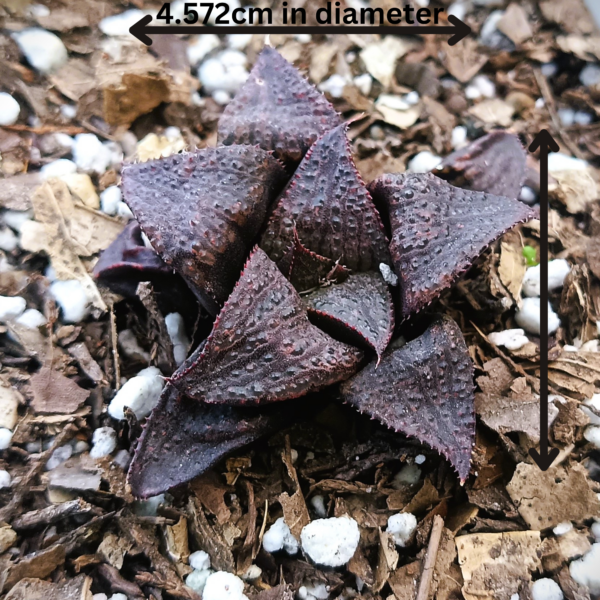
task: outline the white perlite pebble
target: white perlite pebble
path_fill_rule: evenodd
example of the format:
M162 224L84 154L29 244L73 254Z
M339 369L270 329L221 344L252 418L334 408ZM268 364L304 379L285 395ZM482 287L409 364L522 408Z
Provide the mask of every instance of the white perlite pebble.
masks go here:
M206 570L210 569L211 565L211 560L209 555L204 551L199 550L192 553L189 557L189 563L192 568L196 570Z
M531 187L527 186L523 186L519 196L519 200L529 205L534 204L537 199L537 193Z
M353 80L354 85L356 86L363 95L368 96L370 93L372 88L373 80L369 73L365 73L355 77Z
M0 489L10 488L11 484L11 477L7 470L2 469L1 471L0 469Z
M110 186L100 193L100 201L101 211L111 216L115 216L118 211L119 205L122 201L122 193L120 187L116 186Z
M557 113L562 125L565 127L569 127L573 125L575 118L575 113L574 109L570 108L559 108Z
M579 78L582 85L587 87L594 86L600 84L600 66L596 64L588 64L580 71Z
M106 594L102 593L97 593L99 594L95 594L92 596L92 600L108 600L108 596Z
M593 425L587 427L584 432L585 439L592 443L595 447L600 449L600 426Z
M442 160L441 157L435 155L428 151L422 151L416 155L409 161L407 170L412 173L427 173L438 167Z
M295 555L298 551L299 546L298 542L291 532L283 517L279 517L263 536L263 548L268 552L273 553L283 550L289 555Z
M562 153L550 153L548 156L548 168L549 172L553 172L571 170L585 170L589 167L586 161L566 155Z
M321 92L328 93L334 98L341 98L343 95L344 89L348 83L348 79L338 74L334 74L329 78L319 84L318 88Z
M26 310L26 301L23 297L15 296L11 297L7 296L0 296L0 322L10 321L20 316Z
M185 580L185 584L200 594L202 594L204 590L207 580L210 575L214 573L214 571L210 569L204 570L195 570L187 576Z
M329 600L329 587L324 583L307 583L299 588L297 596L299 600ZM345 596L340 597L345 599Z
M457 149L461 148L466 144L467 140L467 128L463 126L458 126L453 129L451 137L451 142L453 149Z
M523 298L521 309L515 313L515 320L517 324L526 331L530 333L539 335L541 329L540 316L540 298ZM548 333L552 335L559 327L561 322L558 316L553 310L549 302L548 304Z
M93 174L103 174L109 167L113 159L111 148L101 142L97 136L91 133L77 134L74 139L74 143L72 151L74 161L78 169L84 173Z
M600 542L600 520L599 522L598 520L593 523L591 527L591 531L595 538L595 542Z
M113 419L120 420L124 420L125 416L124 411L126 407L130 408L139 420L147 416L157 404L160 398L165 382L159 369L153 366L142 370L136 376L129 379L117 393L110 403L108 408L108 412Z
M425 456L420 454L415 457L415 463L418 465L424 464L426 462L426 458Z
M40 171L41 174L44 179L49 179L55 177L60 177L74 173L77 171L77 165L71 160L62 158L53 161L43 166Z
M0 450L4 450L9 448L12 439L13 433L8 429L4 428L0 428Z
M5 92L0 92L0 126L8 126L13 125L17 122L20 112L20 105L11 95Z
M248 72L246 68L246 56L241 52L234 50L225 50L215 57L205 60L198 69L198 77L205 91L211 94L218 90L223 90L231 94L235 94L238 91L248 78Z
M379 266L380 272L384 280L388 285L395 286L398 284L398 277L386 263L380 263Z
M494 98L496 95L496 87L494 83L485 75L478 75L472 79L472 83L478 90L483 97L488 98Z
M5 224L12 229L20 233L23 224L33 218L33 210L25 211L6 210L2 216Z
M589 417L590 424L595 425L600 425L600 394L594 394L591 398L586 400L583 405L580 405L581 410Z
M548 262L548 291L552 291L563 287L565 279L571 270L569 263L564 259L558 259ZM523 279L523 285L522 290L524 295L530 297L539 297L540 291L541 265L537 265L528 268Z
M47 471L51 471L59 466L71 457L73 453L73 448L70 444L66 444L55 449L50 457L47 462L45 467Z
M196 67L210 52L220 46L221 42L217 35L209 34L204 34L193 38L187 49L187 53L188 59L192 67Z
M327 515L327 511L325 505L324 497L321 495L315 495L310 499L310 503L316 515L321 518L325 518Z
M555 536L560 536L564 535L573 529L573 526L571 522L562 522L564 523L560 523L555 527L553 528L553 532Z
M100 427L94 431L92 438L92 448L90 452L90 456L95 459L104 457L110 455L115 450L117 443L117 435L115 430L110 427Z
M600 543L595 543L589 552L580 559L572 562L569 567L570 575L577 583L588 587L591 594L596 595L600 594Z
M81 283L77 280L69 280L65 281L56 281L51 284L50 291L51 295L60 307L62 312L62 320L66 323L79 323L88 316L90 307L87 295L85 290Z
M99 22L98 26L102 33L108 36L125 36L130 35L129 28L143 18L145 14L142 10L132 9L119 14L106 17Z
M417 466L413 464L405 464L401 469L395 476L393 482L394 487L402 487L408 485L412 485L416 484L420 480L421 474L421 469Z
M248 600L246 596L243 594L244 584L240 578L230 573L222 571L219 571L212 574L207 578L202 597L203 600Z
M9 253L13 251L17 248L18 244L18 239L12 230L6 227L7 228L0 228L0 249L4 251Z
M243 34L229 34L227 37L227 43L230 48L237 50L244 50L248 45L252 39L253 34Z
M121 593L115 593L117 594L113 594L108 600L128 600L128 598L125 594Z
M243 581L249 581L251 582L257 580L262 574L262 569L258 565L252 564L246 571L242 576Z
M410 542L417 527L417 519L412 513L399 513L388 518L387 533L391 534L394 539L396 545L400 547L406 547Z
M45 316L40 312L36 309L27 309L20 316L15 319L15 323L29 329L36 329L46 324L47 320Z
M61 39L53 33L40 28L29 28L13 35L19 47L30 64L41 73L47 74L56 70L66 63L68 56L67 50Z
M523 334L525 333L523 329L510 329L499 332L491 332L488 336L491 342L498 346L503 346L509 350L518 350L528 343L528 338Z
M354 554L360 540L360 533L358 525L354 519L346 517L335 517L327 519L318 519L305 526L302 530L301 535L302 549L314 563L324 566L337 567L347 564Z
M139 501L134 504L134 512L139 516L156 516L158 509L160 505L165 503L165 494L159 494L159 495L150 497L145 500Z
M212 95L213 100L220 106L224 106L228 104L231 100L231 95L227 92L223 90L216 90Z
M547 578L543 578L534 582L531 589L532 600L563 600L563 594L559 585L551 579Z

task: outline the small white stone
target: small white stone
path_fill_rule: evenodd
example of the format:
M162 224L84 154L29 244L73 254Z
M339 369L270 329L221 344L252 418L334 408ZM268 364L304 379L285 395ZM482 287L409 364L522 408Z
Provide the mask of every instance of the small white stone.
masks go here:
M92 600L108 600L108 596L106 594L102 593L97 593L99 594L95 594L92 596Z
M581 346L580 350L586 352L600 352L600 340L594 339L596 340L590 340L586 342Z
M105 172L109 167L112 161L112 155L110 147L103 144L97 136L91 133L77 134L74 139L74 143L72 151L75 164L80 171L90 174L94 173L101 174Z
M40 173L44 179L48 179L74 173L77 171L77 166L72 160L61 158L48 163L41 168Z
M155 367L149 367L139 372L136 376L128 380L120 389L111 401L108 408L108 412L113 419L120 420L124 420L125 416L124 412L126 407L130 408L139 420L146 417L158 403L165 383L163 378L159 369Z
M491 12L483 24L480 30L480 39L482 44L489 47L498 47L500 41L504 36L499 32L497 28L499 22L503 17L506 11L502 10L496 10Z
M203 600L247 600L247 597L243 594L244 584L240 578L230 573L222 571L219 571L212 574L207 578L202 597Z
M298 550L298 542L291 532L283 517L279 517L271 526L268 531L264 534L262 543L265 550L271 553L277 552L283 550L289 555L295 555Z
M244 50L248 45L252 39L253 34L241 34L229 34L227 37L227 41L228 47L237 50Z
M192 67L196 67L209 53L220 46L221 42L217 35L210 34L205 34L194 37L188 46L187 51L188 59Z
M480 98L482 94L481 93L477 86L470 84L465 89L465 97L470 100L474 100Z
M55 449L50 457L47 462L45 467L47 471L53 470L59 466L71 457L73 453L73 448L70 444L66 444Z
M12 320L21 315L26 310L26 300L19 296L0 296L0 322L4 322Z
M404 96L403 99L408 105L413 106L417 105L418 104L420 100L420 96L418 92L414 90Z
M540 69L542 73L546 78L550 78L557 74L558 68L555 62L549 62L548 63L544 63L542 64Z
M589 592L594 596L600 594L600 543L596 543L592 545L591 550L579 560L573 561L569 566L570 576L578 583L589 588Z
M467 12L467 4L460 0L453 3L448 9L447 14L455 16L462 21L465 17Z
M574 123L575 117L575 113L574 109L570 108L560 108L557 112L562 125L565 127L571 127Z
M189 563L192 568L196 570L206 570L210 569L211 565L211 560L209 555L204 551L200 550L192 553L189 557Z
M488 336L491 342L498 346L503 346L510 350L518 350L528 343L528 338L523 334L525 333L523 329L510 329L499 332L491 332Z
M389 265L383 263L379 263L379 269L381 274L385 282L389 285L393 286L397 286L398 282L398 277L392 270Z
M117 213L119 205L122 201L122 193L119 186L113 185L105 189L100 195L100 201L101 211L108 215L115 216Z
M547 578L537 580L533 583L531 588L532 600L563 600L563 594L561 588L554 580Z
M7 470L1 469L0 472L0 489L5 489L10 487L11 485L11 477Z
M67 119L74 119L77 113L77 107L72 105L67 104L63 104L60 108L60 111L63 117Z
M223 90L215 90L212 95L213 100L219 105L222 106L226 105L232 100L231 95L227 91Z
M50 287L50 293L59 306L62 312L62 320L66 323L79 323L88 316L90 308L86 291L82 285L78 280L69 280L63 281L59 280L52 283Z
M316 495L310 498L310 503L316 515L320 518L325 518L327 515L327 510L325 506L325 498L321 495Z
M435 155L428 151L421 151L411 159L408 164L408 171L414 173L427 173L437 168L442 161L441 157Z
M77 440L73 445L72 443L73 449L73 454L78 455L76 454L81 454L89 450L89 445L86 441L82 440Z
M296 34L294 37L299 43L304 44L310 43L312 39L312 35L310 34Z
M353 557L360 540L360 533L358 525L354 519L346 517L334 517L326 519L318 519L310 523L303 528L301 534L302 549L314 563L324 566L333 567L339 567L346 564Z
M118 14L106 17L99 22L98 27L102 33L108 36L126 36L130 35L129 29L146 15L143 11L136 9L131 9Z
M258 565L252 564L242 576L243 581L249 581L251 582L257 580L262 574L262 569Z
M353 79L354 84L364 96L368 96L372 88L373 80L369 73L365 73L357 76Z
M134 216L131 210L128 205L124 202L120 202L118 205L117 212L117 216L128 220L134 218Z
M459 149L465 146L467 139L467 128L464 126L457 126L453 128L451 136L451 144L454 149Z
M121 593L115 593L117 594L113 594L108 600L128 600L128 598L125 594Z
M3 213L2 217L6 225L15 231L20 232L22 227L24 223L32 219L33 215L33 211L22 211L8 210Z
M325 583L315 582L308 582L298 590L298 596L299 600L329 600L329 588Z
M400 513L388 517L387 532L393 536L396 545L400 547L406 547L411 541L417 526L417 519L412 513Z
M589 167L586 161L561 153L550 153L548 156L548 168L549 172L554 172L570 170L585 170Z
M92 438L92 448L90 452L90 456L95 459L104 457L110 455L115 450L117 443L117 435L115 430L110 427L100 427L94 431Z
M573 524L569 521L565 522L563 522L554 527L553 530L554 535L558 537L564 535L573 529Z
M527 297L523 299L521 309L516 311L515 320L517 324L526 331L530 333L539 335L541 326L540 309L540 298ZM558 316L553 310L549 302L548 305L548 333L552 334L560 327L560 320Z
M548 291L553 291L562 287L567 276L571 270L570 264L564 259L558 259L548 262ZM528 268L523 279L523 295L530 297L535 297L540 295L541 266L539 265Z
M589 417L590 424L595 425L600 425L600 405L600 394L594 394L591 398L586 400L583 405L580 405L581 410ZM592 410L593 408L596 412L596 413Z
M18 238L15 234L9 227L4 227L0 229L0 249L6 252L11 252L15 250L18 246Z
M593 63L589 63L580 71L579 78L582 85L588 87L594 86L600 84L600 66Z
M68 56L67 50L61 39L54 34L46 30L39 28L29 28L13 35L19 47L30 64L41 73L46 74L56 70L66 63Z
M4 428L0 428L0 450L4 450L9 447L13 436L13 432L8 429Z
M425 463L426 462L426 458L424 455L420 454L415 457L415 464L420 465Z
M592 123L593 119L593 115L591 113L584 111L576 111L574 114L574 123L581 126L586 126Z
M600 449L600 426L595 425L591 425L585 429L584 434L585 439L592 443L595 447Z
M39 4L33 4L28 6L26 10L26 14L34 19L46 17L50 15L50 9L46 6Z
M319 84L318 89L324 93L328 93L334 98L341 98L343 95L344 89L348 83L348 79L338 74L334 74L329 78Z
M402 487L408 485L413 485L419 482L422 473L421 469L417 466L413 464L405 464L395 476L393 481L393 485L395 488Z
M591 527L591 531L595 538L595 542L600 542L600 521L596 520L592 525Z
M538 196L534 189L528 186L523 186L520 193L519 198L521 201L529 205L534 204L537 200Z
M20 112L20 106L17 100L16 100L9 94L5 92L0 92L0 126L8 126L13 125L17 122Z
M485 75L478 75L473 78L472 83L479 91L482 96L486 98L494 98L496 95L496 87L489 77Z
M215 572L210 569L205 570L195 570L187 576L185 580L185 584L200 594L203 593L208 577Z

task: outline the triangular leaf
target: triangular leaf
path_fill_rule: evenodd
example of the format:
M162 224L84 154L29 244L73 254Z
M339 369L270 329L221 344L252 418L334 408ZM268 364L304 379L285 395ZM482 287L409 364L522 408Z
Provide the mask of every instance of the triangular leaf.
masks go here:
M212 332L207 341L172 378L173 384L184 394L205 402L234 405L255 404L296 398L345 379L357 370L362 354L359 350L334 340L309 323L304 304L296 291L262 250L257 249L249 259L239 281L216 321Z
M214 315L232 290L255 238L265 218L268 205L282 187L285 173L280 163L268 153L258 148L246 146L232 146L224 148L208 148L141 163L124 166L122 174L124 197L153 246L164 260L182 275L208 311Z
M295 228L303 245L310 250L356 271L378 270L380 262L389 263L389 254L382 221L362 180L355 167L346 135L346 125L341 125L323 135L308 152L278 204L261 239L261 246L274 261L281 262L293 245Z
M298 163L319 136L340 123L340 117L326 98L302 77L298 71L273 48L265 47L258 57L247 81L224 111L219 121L218 131L220 144L255 144L266 150L272 150L279 159Z
M392 298L387 285L379 273L369 272L350 275L346 281L340 284L323 287L304 298L313 322L337 338L345 339L344 334L349 336L347 341L356 343L356 336L363 342L358 345L366 344L376 351L379 358L387 346L394 330L394 311Z
M199 476L231 452L285 426L299 415L289 403L259 409L209 405L181 396L174 386L168 384L165 388L159 403L148 420L137 446L128 477L133 493L136 497L147 497L159 494Z
M467 146L452 153L442 162L435 174L456 186L474 191L480 191L500 196L505 196L511 198L518 198L526 176L526 153L518 137L501 130L495 130L471 143Z
M379 204L387 206L392 234L390 249L395 271L401 280L400 290L402 301L401 314L406 317L428 305L456 280L491 243L516 224L535 218L537 214L535 210L516 200L457 188L430 174L404 174L400 175L384 175L370 184L370 189Z
M342 385L342 397L362 413L366 413L394 430L416 438L446 456L455 468L463 482L468 477L475 432L473 366L462 334L456 323L447 317L442 317L435 320L423 335L384 356L379 365L373 362L354 377Z

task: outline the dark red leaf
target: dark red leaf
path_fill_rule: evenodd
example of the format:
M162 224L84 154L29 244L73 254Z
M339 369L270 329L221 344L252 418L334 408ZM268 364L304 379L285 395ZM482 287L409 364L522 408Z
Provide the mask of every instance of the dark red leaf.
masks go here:
M357 370L363 354L358 350L334 340L309 323L304 304L294 288L262 250L256 249L248 261L239 281L215 322L214 328L205 345L194 353L188 363L173 375L172 382L185 395L210 403L239 405L278 401L299 397L345 379Z
M323 287L304 298L313 321L326 331L338 338L344 334L349 335L348 341L360 345L367 345L376 351L379 358L387 346L394 330L394 310L392 298L387 285L379 273L369 272L350 275L346 281L340 284ZM340 335L340 327L343 331Z
M218 131L220 145L247 144L257 145L266 150L272 150L278 158L298 163L320 135L341 123L340 117L326 98L302 77L298 71L273 48L265 47L258 57L246 83L225 109L219 121Z
M101 255L94 268L93 274L95 278L117 293L127 296L135 295L138 283L142 281L155 281L156 279L173 277L173 270L167 265L163 261L154 250L145 246L142 237L140 226L136 221L131 220L120 234Z
M286 256L294 242L294 227L304 246L316 253L357 271L378 270L380 262L389 263L389 255L386 238L381 219L365 186L355 167L346 135L346 125L340 125L325 134L318 140L306 155L276 208L261 239L261 247L278 263Z
M281 164L268 153L258 148L246 146L232 146L217 148L208 148L123 167L122 177L124 197L153 246L165 261L182 275L207 310L214 315L232 290L255 238L265 218L268 205L284 184L285 173Z
M174 386L167 384L159 403L148 420L137 446L128 477L133 493L136 497L147 497L156 495L199 476L229 453L285 426L298 416L298 411L289 403L259 409L209 405L181 396Z
M404 174L400 175L384 175L370 184L371 191L379 204L387 206L392 234L390 249L395 271L400 279L400 292L402 301L401 314L406 317L428 305L456 280L491 243L516 224L535 218L537 214L535 210L516 200L484 193L469 191L454 187L431 174Z
M481 191L500 196L505 196L511 198L518 198L526 177L526 153L518 137L501 130L495 130L471 143L467 146L452 153L441 164L441 171L436 170L435 174L447 180L456 186L474 191Z
M398 349L385 354L378 367L374 361L354 377L342 385L343 398L361 412L369 415L396 431L415 438L443 454L454 465L463 483L468 476L475 433L473 366L462 334L457 324L448 317L438 317L422 335Z

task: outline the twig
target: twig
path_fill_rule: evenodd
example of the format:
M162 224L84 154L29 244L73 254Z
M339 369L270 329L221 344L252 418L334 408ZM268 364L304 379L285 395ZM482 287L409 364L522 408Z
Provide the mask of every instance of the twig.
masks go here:
M431 532L424 565L416 598L416 600L427 600L429 596L432 580L438 553L439 545L444 526L444 521L440 515L435 515Z
M74 126L54 125L43 125L38 127L34 127L18 124L8 126L3 126L2 128L8 131L23 132L27 132L42 135L57 132L65 133L68 135L74 135L87 132L87 130L81 127Z
M112 351L114 366L115 390L118 391L120 387L120 366L118 346L118 336L114 308L111 303L110 310L110 328Z

